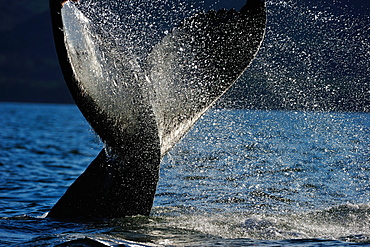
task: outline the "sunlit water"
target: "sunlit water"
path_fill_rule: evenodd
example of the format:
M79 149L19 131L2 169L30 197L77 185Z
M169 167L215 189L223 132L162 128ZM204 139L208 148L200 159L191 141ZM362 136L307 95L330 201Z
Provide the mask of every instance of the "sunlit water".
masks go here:
M162 160L160 180L151 217L140 217L92 222L68 222L42 218L45 214L101 149L101 145L86 123L76 107L72 105L22 104L0 103L0 245L29 246L53 245L85 237L113 242L132 241L148 245L212 245L245 246L250 245L283 246L340 246L352 244L370 244L370 137L370 115L365 113L334 113L279 111L257 111L226 109L214 109L207 113L168 155Z

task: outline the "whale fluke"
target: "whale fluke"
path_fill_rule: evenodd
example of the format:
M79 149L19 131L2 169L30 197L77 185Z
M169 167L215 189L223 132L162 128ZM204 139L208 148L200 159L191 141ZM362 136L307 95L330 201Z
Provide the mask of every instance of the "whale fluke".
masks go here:
M61 218L77 218L81 217L110 218L137 215L149 215L153 202L159 175L159 167L161 159L181 138L201 116L239 77L251 62L258 50L264 37L266 19L265 2L260 0L250 0L239 9L199 9L192 11L177 12L177 17L172 19L161 20L161 15L152 13L149 7L142 16L150 16L153 20L133 22L125 26L125 14L135 10L128 8L119 11L120 4L110 1L99 1L89 0L71 1L49 0L56 49L66 83L78 107L93 129L105 144L104 148L86 170L69 188L48 214L48 217ZM112 10L110 22L101 15L101 10L97 9ZM174 20L180 15L182 20L174 25Z

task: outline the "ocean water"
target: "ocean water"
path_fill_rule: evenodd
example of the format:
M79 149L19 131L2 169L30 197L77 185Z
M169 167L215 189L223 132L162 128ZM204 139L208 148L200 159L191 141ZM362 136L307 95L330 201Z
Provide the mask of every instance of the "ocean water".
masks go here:
M102 145L74 105L0 103L0 246L53 246L64 243L89 244L105 243L114 246L270 246L325 246L370 245L370 114L362 113L271 111L255 111L239 109L211 109L173 149L162 161L160 179L151 217L140 216L90 222L61 221L45 218L45 214L100 151Z

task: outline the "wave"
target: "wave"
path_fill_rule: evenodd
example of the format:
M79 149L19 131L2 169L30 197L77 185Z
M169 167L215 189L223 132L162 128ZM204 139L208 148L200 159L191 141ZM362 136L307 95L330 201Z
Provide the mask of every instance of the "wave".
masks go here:
M188 215L175 216L166 218L166 224L170 227L191 231L195 231L200 233L225 239L237 239L274 240L321 239L341 241L361 243L370 243L370 205L366 204L345 204L311 212L295 213L284 213L276 215L258 214L237 214L233 213L227 214L208 214L198 215L192 212ZM170 208L159 210L157 207L158 212L163 213L176 214L176 209Z
M92 222L72 222L55 221L41 217L34 217L26 215L11 217L1 218L0 223L6 224L7 228L2 233L21 234L26 241L27 246L35 246L39 244L80 244L84 243L121 244L125 246L181 246L185 245L190 246L194 245L207 246L215 245L228 246L246 246L250 245L267 246L274 246L278 245L291 246L310 244L310 246L342 246L353 243L357 243L361 245L366 245L370 243L370 204L345 204L317 211L298 213L285 213L274 215L245 213L241 214L231 213L227 214L205 213L196 213L194 209L183 207L155 207L151 217L137 216L111 220ZM26 232L18 227L28 225ZM3 243L10 243L6 238Z

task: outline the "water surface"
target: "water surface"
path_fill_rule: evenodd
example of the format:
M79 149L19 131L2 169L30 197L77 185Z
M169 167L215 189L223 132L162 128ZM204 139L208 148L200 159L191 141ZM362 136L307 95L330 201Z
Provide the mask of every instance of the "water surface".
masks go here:
M87 238L106 241L111 244L124 243L129 246L132 241L146 245L206 245L243 246L253 245L272 246L325 246L368 245L370 241L370 187L370 115L366 113L343 113L276 111L253 111L237 109L214 109L207 113L164 159L161 165L161 175L151 217L134 217L94 222L69 222L52 220L43 217L69 186L96 156L102 146L75 106L67 105L0 103L0 245L27 246L54 245L73 240Z

